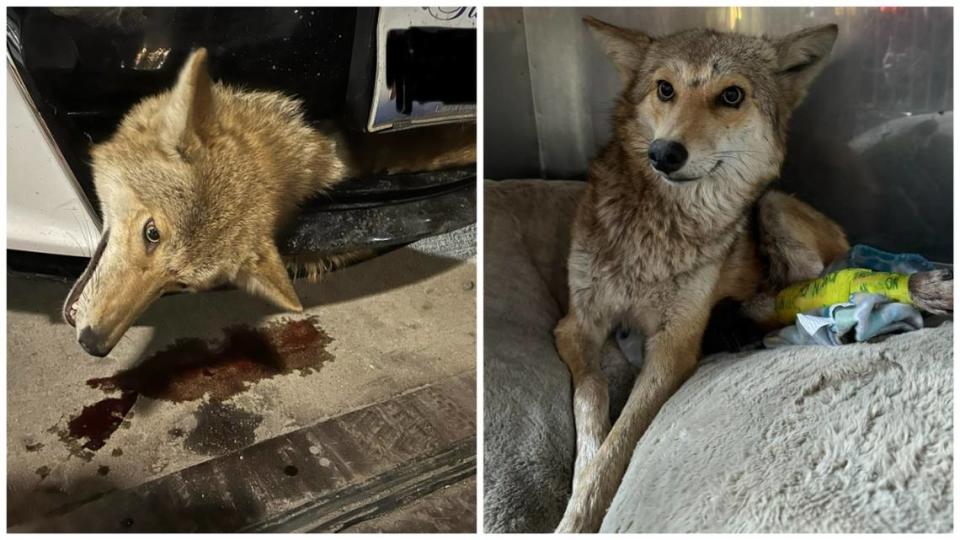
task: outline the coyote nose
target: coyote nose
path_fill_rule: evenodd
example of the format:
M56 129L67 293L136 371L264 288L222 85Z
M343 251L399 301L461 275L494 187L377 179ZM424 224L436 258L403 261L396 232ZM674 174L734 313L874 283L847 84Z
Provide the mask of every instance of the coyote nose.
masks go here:
M95 332L88 326L82 329L78 337L78 341L85 351L94 356L101 357L106 356L109 352L99 343L99 339Z
M661 139L657 139L650 145L648 156L654 168L664 173L668 174L676 171L683 167L688 157L688 153L685 147L680 143Z

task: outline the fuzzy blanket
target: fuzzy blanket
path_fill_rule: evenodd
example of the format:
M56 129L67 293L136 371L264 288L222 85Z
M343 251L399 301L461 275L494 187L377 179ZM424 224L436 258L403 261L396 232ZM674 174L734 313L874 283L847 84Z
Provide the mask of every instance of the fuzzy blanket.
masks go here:
M804 347L711 356L661 411L639 444L601 530L611 532L830 532L951 531L952 521L952 322L936 328L895 336L880 343L837 347ZM565 262L570 225L582 182L509 181L485 183L484 524L488 532L550 531L560 519L569 490L575 448L569 377L553 346L551 331L566 309ZM611 380L612 413L615 417L628 391L634 370L610 343L604 350L604 368Z

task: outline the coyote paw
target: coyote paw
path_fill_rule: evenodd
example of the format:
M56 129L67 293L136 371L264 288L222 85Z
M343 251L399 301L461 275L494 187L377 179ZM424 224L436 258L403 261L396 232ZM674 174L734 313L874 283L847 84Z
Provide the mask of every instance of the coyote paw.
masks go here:
M571 514L567 513L563 518L557 527L554 533L589 533L596 532L587 526L587 519L581 514Z
M590 506L594 502L588 494L594 492L588 488L579 490L575 489L562 518L555 531L557 533L594 533L598 531L603 517L603 512L598 513ZM589 483L588 480L580 483Z
M919 272L909 275L909 291L914 304L920 309L929 313L945 315L953 312L953 282L952 269L945 269L925 272Z

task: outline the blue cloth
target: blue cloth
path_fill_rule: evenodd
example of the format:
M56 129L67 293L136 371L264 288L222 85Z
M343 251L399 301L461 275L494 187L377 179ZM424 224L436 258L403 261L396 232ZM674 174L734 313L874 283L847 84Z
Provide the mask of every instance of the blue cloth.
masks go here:
M937 268L933 263L919 254L907 253L900 254L888 252L862 244L857 244L852 247L847 257L836 262L824 270L823 275L845 268L866 268L874 271L910 274L921 271L930 271Z
M850 296L850 302L808 311L797 315L797 323L768 334L763 340L765 347L772 348L789 345L827 345L834 346L852 342L863 342L877 336L894 332L915 330L923 328L923 320L920 311L912 305L894 302L882 295L877 294L857 293Z

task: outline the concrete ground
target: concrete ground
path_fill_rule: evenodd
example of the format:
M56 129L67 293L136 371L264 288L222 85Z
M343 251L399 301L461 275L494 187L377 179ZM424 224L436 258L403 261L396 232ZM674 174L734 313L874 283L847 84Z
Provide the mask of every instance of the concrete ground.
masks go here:
M318 284L300 283L296 286L306 312L294 315L278 313L263 301L236 290L165 297L154 303L108 357L100 359L86 355L76 342L75 331L61 321L60 308L70 286L66 283L24 275L8 276L7 408L8 412L8 525L14 526L53 513L61 513L114 490L130 488L249 446L441 381L475 371L475 265L404 248L328 275ZM293 321L308 321L323 336L323 361L306 369L239 377L230 392L221 391L233 372L225 368L210 375L211 386L205 390L203 380L190 382L191 392L140 392L116 430L96 449L72 433L80 415L122 395L108 386L93 387L86 382L159 360L177 339L200 338L215 348L230 327L270 328Z

